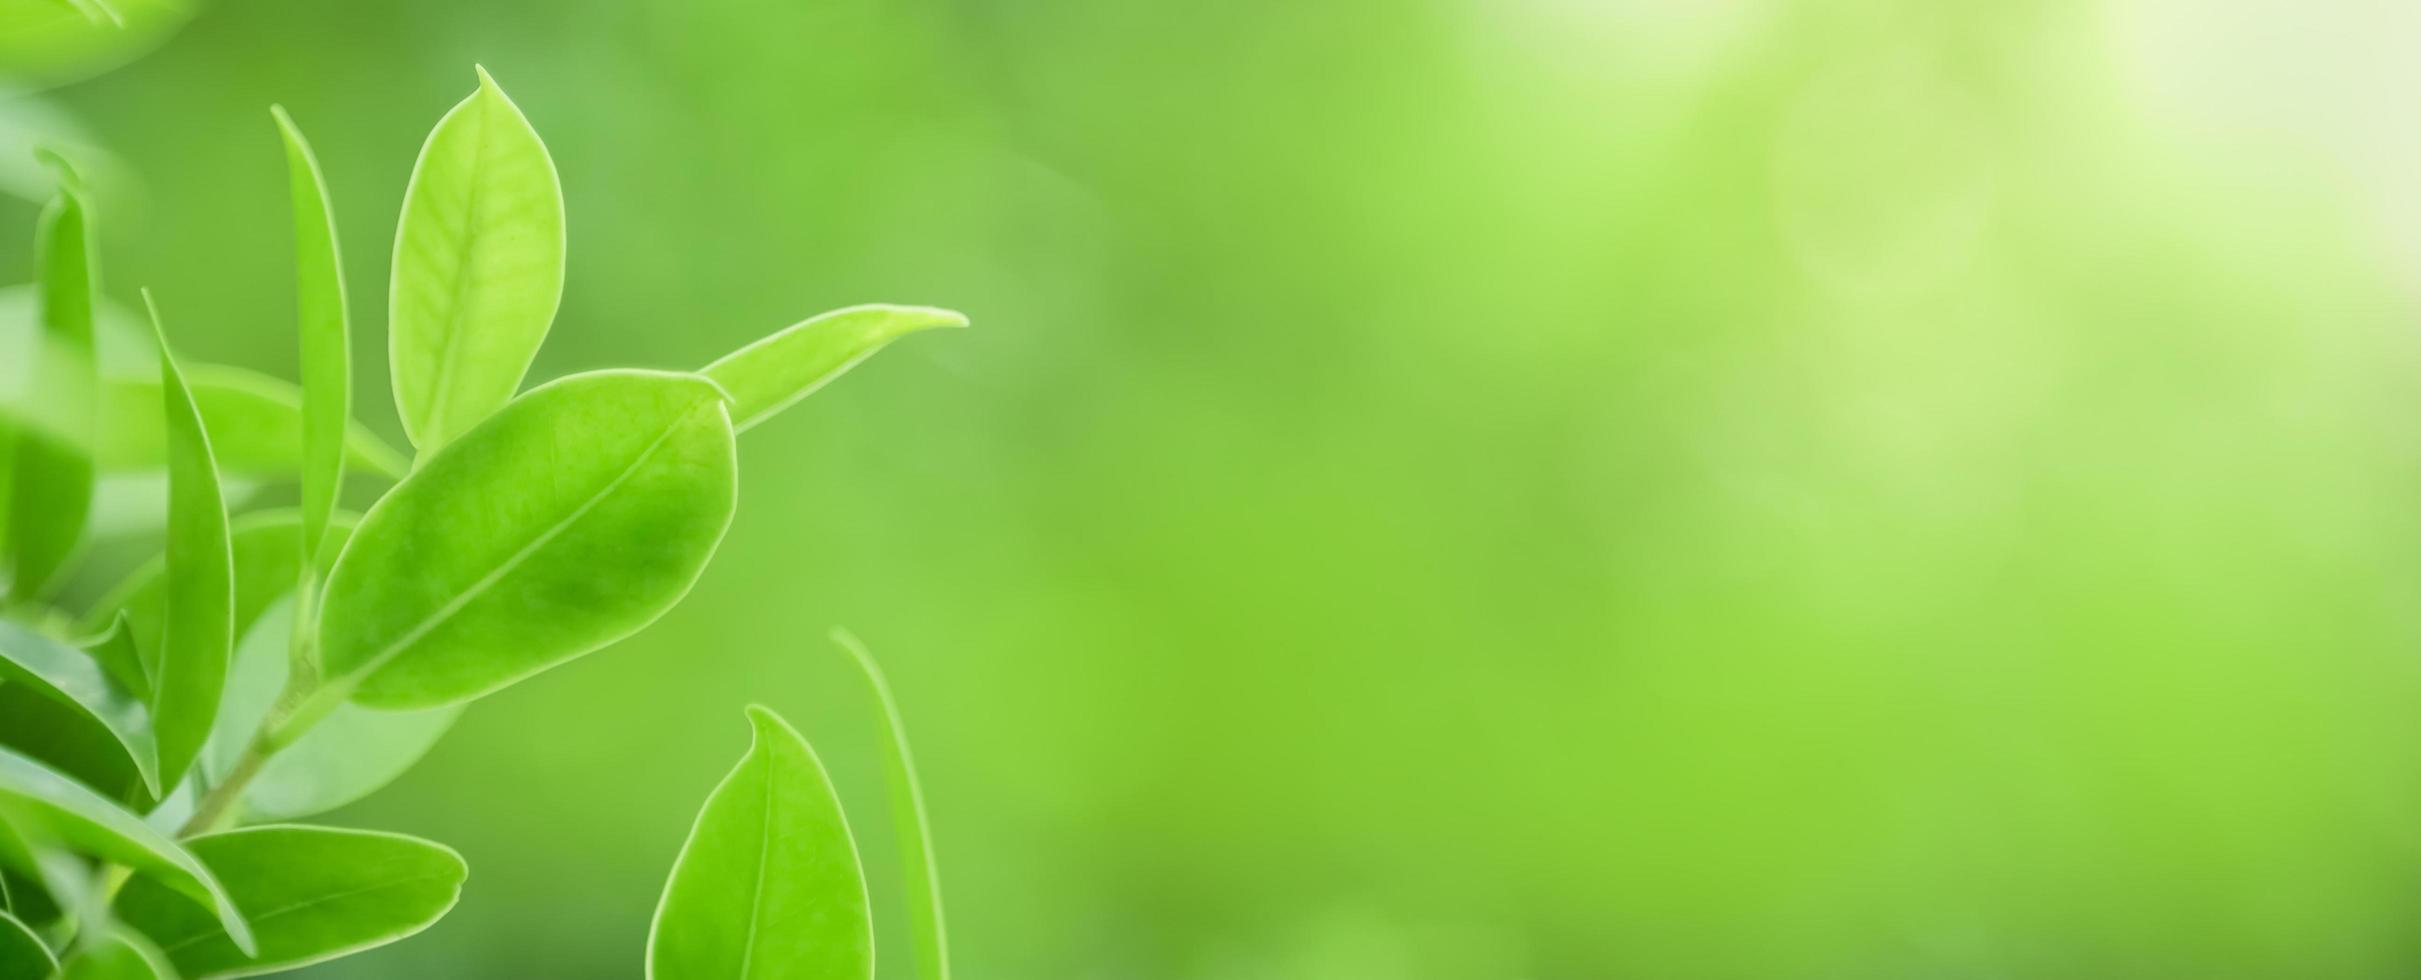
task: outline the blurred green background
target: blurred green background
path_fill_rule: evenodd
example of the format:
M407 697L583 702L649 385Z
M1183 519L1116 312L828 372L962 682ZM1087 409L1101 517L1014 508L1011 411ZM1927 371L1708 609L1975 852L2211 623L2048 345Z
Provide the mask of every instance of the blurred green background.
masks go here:
M387 244L419 141L485 64L548 139L570 202L569 292L534 378L605 365L693 366L814 311L869 300L955 306L977 330L911 338L744 442L741 516L695 594L640 638L482 702L413 775L331 819L452 842L474 868L460 908L427 934L311 977L636 977L653 902L700 799L746 746L743 703L768 702L798 721L835 771L872 859L889 979L911 967L868 707L824 630L845 623L887 660L926 772L962 975L974 978L1673 978L2380 978L2421 976L2421 125L2421 13L2405 2L1777 0L624 0L218 0L137 60L9 107L7 118L76 129L115 158L103 215L109 291L152 285L186 354L293 375L284 163L265 107L284 103L315 141L333 189L355 301L361 413L396 434L382 363ZM0 267L21 278L29 235L8 235Z

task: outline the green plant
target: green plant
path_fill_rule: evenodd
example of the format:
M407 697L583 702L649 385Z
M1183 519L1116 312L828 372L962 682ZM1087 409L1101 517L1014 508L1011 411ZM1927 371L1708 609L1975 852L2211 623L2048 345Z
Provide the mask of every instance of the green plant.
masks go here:
M856 306L803 321L694 372L608 369L521 389L524 373L553 321L564 273L563 206L551 159L520 111L482 70L477 90L437 123L412 174L395 243L388 326L395 399L413 448L409 459L351 421L348 304L326 187L305 137L283 111L273 111L288 156L296 244L301 386L176 359L159 308L146 293L158 379L104 378L95 340L112 316L97 291L88 198L73 168L55 159L60 191L39 224L36 334L0 355L32 365L27 392L0 417L0 903L0 976L213 977L275 972L395 941L430 925L453 905L466 869L447 847L409 837L289 823L367 794L411 765L470 701L643 629L686 594L719 544L736 508L736 434L774 415L900 336L966 321L944 309ZM758 744L709 801L674 871L650 941L649 974L659 977L870 977L872 949L862 872L836 798L807 745L768 709L751 708ZM99 475L153 465L166 470L162 553L80 615L57 607L58 587L85 538ZM889 739L923 959L934 980L948 975L923 817L888 692L860 645L839 635L872 684ZM233 474L299 482L299 507L229 517ZM394 480L359 516L339 505L348 469Z

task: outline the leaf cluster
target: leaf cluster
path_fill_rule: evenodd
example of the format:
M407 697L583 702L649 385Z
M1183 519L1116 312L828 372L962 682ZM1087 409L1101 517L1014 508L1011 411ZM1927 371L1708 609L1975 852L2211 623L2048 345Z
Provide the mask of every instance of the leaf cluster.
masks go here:
M115 377L102 362L99 339L125 317L102 298L89 193L69 162L53 158L59 189L38 223L32 316L0 328L0 360L26 367L0 411L0 977L240 977L286 970L390 943L431 926L455 903L468 871L451 848L402 835L297 823L374 791L413 764L473 701L643 630L687 594L730 526L737 504L738 433L773 416L902 335L966 322L952 311L865 305L812 317L695 371L604 369L526 386L526 372L554 322L565 274L564 204L552 159L523 113L482 69L476 90L441 118L419 154L396 231L386 324L393 393L410 447L392 447L354 420L350 308L328 186L304 134L281 109L272 113L287 158L296 259L300 383L175 357L160 306L143 296L157 372ZM807 743L769 709L750 708L757 742L709 800L674 867L648 948L653 977L870 977L873 952L863 872L837 798ZM96 487L140 472L165 474L155 524L160 552L86 609L62 609L60 589L96 531ZM863 649L842 637L872 681L917 839L909 843L924 960L933 977L947 976L922 813L888 696ZM299 506L235 513L252 484L292 481Z

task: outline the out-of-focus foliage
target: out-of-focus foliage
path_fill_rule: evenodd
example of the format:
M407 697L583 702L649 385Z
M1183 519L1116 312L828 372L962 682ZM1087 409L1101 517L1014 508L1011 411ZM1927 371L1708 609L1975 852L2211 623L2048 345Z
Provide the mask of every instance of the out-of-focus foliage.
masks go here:
M874 298L950 305L986 327L887 355L748 439L734 530L693 596L647 634L474 710L414 773L335 819L447 840L479 868L447 922L319 977L628 975L664 872L730 750L729 706L762 699L800 724L853 808L881 799L881 754L855 681L818 638L842 622L876 642L914 719L963 970L995 978L2374 978L2421 970L2421 601L2421 329L2421 119L2409 111L2421 15L2405 3L1833 0L1241 0L724 0L213 3L148 58L49 95L143 182L140 218L104 228L111 288L149 283L176 299L181 354L293 376L286 188L266 104L308 121L338 207L358 347L382 337L388 237L426 120L460 96L463 63L487 64L545 131L575 229L562 310L532 377L615 364L694 368L813 310ZM909 976L908 932L886 827L861 820L888 976ZM402 429L367 397L358 407L391 442ZM30 269L21 243L0 239L0 267Z

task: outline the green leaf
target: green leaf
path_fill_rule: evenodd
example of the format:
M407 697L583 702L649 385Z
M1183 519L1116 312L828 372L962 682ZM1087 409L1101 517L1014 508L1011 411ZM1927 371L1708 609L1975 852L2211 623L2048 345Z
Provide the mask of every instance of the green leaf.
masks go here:
M827 775L807 743L784 720L760 705L747 710L755 733L751 749L708 798L674 866L652 924L648 953L648 980L743 980L796 977L820 980L864 980L873 976L873 936L866 888L854 841Z
M156 309L146 294L161 353L162 386L165 392L169 456L170 502L165 552L165 600L160 643L143 651L152 658L152 713L159 755L159 775L162 785L175 785L198 755L211 730L223 692L233 642L234 588L230 532L210 442L196 405L175 363Z
M302 495L302 554L316 555L339 494L349 431L351 358L346 300L336 230L323 176L308 143L281 106L271 108L287 152L297 256L297 301L304 400Z
M0 977L28 978L32 980L49 977L58 967L58 962L38 935L25 923L4 912L0 912Z
M609 370L566 378L533 390L420 466L367 513L329 578L322 614L322 656L328 678L363 704L392 709L430 707L473 699L638 631L686 594L727 529L735 505L736 465L733 437L719 388L696 375Z
M926 980L948 980L950 973L945 922L927 810L897 703L882 671L864 645L846 630L835 629L831 638L851 657L865 679L876 707L880 732L887 747L886 768L895 833L907 879L911 912L920 960Z
M510 400L550 326L562 293L565 258L564 210L559 181L545 147L518 108L481 68L478 89L441 119L424 145L408 185L395 245L390 293L390 359L397 404L406 432L423 456L447 444Z
M219 925L239 948L254 949L250 930L219 881L192 854L130 812L71 779L13 751L0 748L0 812L22 830L98 858L126 866L211 909Z
M235 587L235 605L231 631L235 636L245 636L276 601L290 593L299 575L300 512L282 509L249 513L230 522ZM165 558L156 558L139 567L97 603L82 625L85 631L98 633L122 613L129 619L140 646L157 648L164 623L166 572ZM334 516L320 552L322 570L328 568L354 524L354 517L340 513ZM149 684L128 688L148 696Z
M110 679L98 659L43 635L0 619L0 680L24 687L70 709L69 717L106 735L124 752L126 762L139 774L148 792L156 797L161 793L148 714L143 704ZM123 649L131 640L131 629L122 620L96 647Z
M467 870L459 854L441 845L403 835L283 824L194 837L186 845L226 886L258 936L258 954L250 956L230 943L214 922L179 897L146 882L131 883L116 902L122 920L156 940L177 968L193 978L236 977L287 970L385 945L418 933L439 919L455 904Z
M25 353L33 368L15 421L6 531L0 533L7 565L0 569L0 590L19 595L39 595L49 588L80 545L92 504L94 472L90 451L97 412L98 373L94 351L95 284L88 211L77 179L61 162L61 189L39 220L36 245L40 331L37 349Z
M744 431L789 407L864 360L897 338L927 329L965 327L969 320L954 311L925 307L882 305L865 305L828 312L785 329L722 358L701 371L731 394L736 430Z
M249 821L292 819L318 814L364 797L403 774L449 730L462 710L459 705L416 711L382 711L345 703L270 758L243 793L242 816ZM292 667L287 653L292 632L287 626L290 603L282 602L272 606L239 645L220 719L205 757L205 771L215 778L230 769L285 687Z
M242 368L197 364L186 367L187 380L224 471L264 477L284 477L302 472L306 423L303 391L288 382ZM166 461L166 434L162 422L163 390L156 379L111 379L102 385L102 425L95 448L97 465L105 472L118 473L158 469ZM356 422L347 426L344 444L347 463L387 478L400 477L410 466L402 453Z
M59 980L178 980L179 975L162 952L146 938L123 930L112 930L76 950L61 967Z

